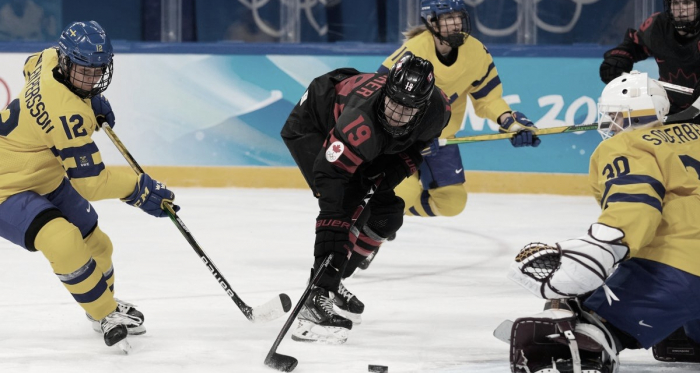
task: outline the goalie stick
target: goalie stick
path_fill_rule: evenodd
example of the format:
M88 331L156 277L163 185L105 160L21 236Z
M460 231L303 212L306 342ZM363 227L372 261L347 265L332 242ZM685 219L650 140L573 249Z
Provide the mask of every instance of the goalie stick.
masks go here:
M289 317L283 326L264 361L267 366L283 372L290 372L294 370L298 363L297 359L291 356L281 354L276 352L277 348L295 320L309 296L313 286L317 284L321 276L331 261L334 255L332 253L327 256L313 276ZM356 236L359 236L359 231L354 225L357 220L364 210L372 196L373 196L382 180L382 177L378 177L368 191L363 199L361 204L356 208L352 218L352 225L349 231Z
M281 316L291 308L291 300L288 295L283 293L262 305L254 308L247 305L236 293L218 269L196 241L182 220L178 217L171 204L165 204L164 207L170 218L203 262L208 268L217 281L242 312L246 318L252 322L265 322L273 320ZM138 174L143 174L143 170L126 148L109 125L104 125L103 128L108 136L132 168Z
M509 139L515 136L518 132L510 132L506 133L490 134L451 138L442 138L438 140L440 146L476 142ZM665 124L683 123L688 122L700 117L700 96L687 108L680 112L667 116L664 120ZM538 136L594 130L598 129L598 123L593 123L589 124L585 124L537 129L533 133ZM693 89L669 83L658 81L667 91L671 91L689 95L692 95Z

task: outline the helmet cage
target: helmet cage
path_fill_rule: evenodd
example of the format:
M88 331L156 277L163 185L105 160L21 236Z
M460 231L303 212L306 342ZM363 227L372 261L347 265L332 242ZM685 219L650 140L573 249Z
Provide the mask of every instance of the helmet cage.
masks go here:
M440 40L453 48L457 48L464 44L471 31L471 26L469 16L466 5L462 0L423 0L421 4L421 19L429 31ZM451 33L446 36L442 35L441 31L443 31L440 25L440 18L444 15L451 15L456 12L461 20L461 26L459 31ZM453 22L452 19L446 22Z
M672 9L672 3L678 0L664 0L664 5L665 11L672 23L677 32L678 31L683 32L690 36L697 34L700 30L700 0L690 0L695 4L694 11L694 19L690 21L680 20L673 14Z
M69 25L61 34L58 41L59 59L59 64L63 78L63 83L74 93L82 98L91 98L105 91L111 82L113 74L113 49L109 38L99 24L93 20L89 22L75 22ZM85 68L79 70L79 66ZM87 85L91 89L85 89Z
M95 68L74 63L67 56L61 55L59 58L59 62L64 78L64 82L72 92L82 98L91 98L104 92L111 82L113 74L113 61L110 61L108 65ZM100 76L99 80L93 84L91 90L86 90L79 87L86 85L90 76ZM78 66L87 67L87 71L92 71L94 75L84 74L76 74L74 69Z
M426 111L429 102L426 102L417 107L411 107L393 99L385 94L382 94L378 103L378 118L386 132L395 138L403 137L412 131L421 121ZM389 119L395 117L402 118L397 120ZM387 101L389 101L389 107L387 108ZM391 120L395 125L389 124Z
M598 131L605 140L620 132L636 129L642 129L657 124L659 120L654 109L632 110L629 105L610 105L598 104Z

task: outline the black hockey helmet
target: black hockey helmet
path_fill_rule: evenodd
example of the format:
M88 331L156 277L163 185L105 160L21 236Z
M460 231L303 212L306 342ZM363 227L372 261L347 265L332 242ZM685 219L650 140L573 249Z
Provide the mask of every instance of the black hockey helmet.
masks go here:
M393 66L388 74L385 85L382 90L383 94L380 99L378 107L378 117L386 131L394 137L400 137L406 135L416 127L427 110L435 84L433 69L431 62L411 54L406 54Z
M664 0L664 5L665 11L677 31L685 32L689 36L697 34L700 30L700 0ZM679 7L675 12L680 15L675 17L673 10L674 7ZM687 6L692 4L690 8Z
M420 11L421 19L427 28L440 40L453 48L457 48L463 44L471 32L471 27L467 7L463 0L422 0L420 5L421 7ZM451 33L446 36L441 35L440 23L439 20L440 16L453 13L458 15L461 22L461 27L459 31Z

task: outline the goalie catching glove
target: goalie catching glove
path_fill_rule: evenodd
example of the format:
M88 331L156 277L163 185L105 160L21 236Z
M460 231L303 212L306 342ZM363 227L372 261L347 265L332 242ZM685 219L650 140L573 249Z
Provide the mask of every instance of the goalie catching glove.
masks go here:
M614 267L628 255L630 249L620 241L625 236L621 230L598 223L594 223L589 229L588 234L578 238L560 242L553 246L540 243L532 243L525 246L516 257L509 270L508 277L537 296L546 299L567 298L588 293L603 285L608 276L613 272Z

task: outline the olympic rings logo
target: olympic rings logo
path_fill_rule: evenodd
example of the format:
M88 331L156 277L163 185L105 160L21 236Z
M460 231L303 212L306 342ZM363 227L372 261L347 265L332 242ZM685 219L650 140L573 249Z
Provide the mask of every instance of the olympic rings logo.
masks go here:
M291 8L298 7L298 11L304 14L312 28L317 31L319 35L325 35L328 31L328 25L320 25L313 15L313 9L316 5L321 4L325 6L333 5L340 2L337 0L280 0L280 6L287 6ZM286 32L282 29L278 30L272 27L265 21L261 17L258 10L268 4L270 0L237 0L252 12L254 22L259 29L266 34L273 37L280 37Z
M569 0L576 4L576 8L570 22L563 26L558 26L549 24L541 20L538 16L536 10L536 5L543 0L528 0L534 2L531 7L531 15L534 20L537 27L548 32L561 34L569 32L572 30L580 18L583 6L595 3L601 0ZM518 17L514 24L508 27L501 29L493 29L488 27L481 23L475 13L477 29L484 34L489 36L500 37L509 35L515 33L523 19L523 14L519 12ZM462 0L468 5L475 8L486 1L484 0ZM513 0L516 4L521 5L527 0Z

